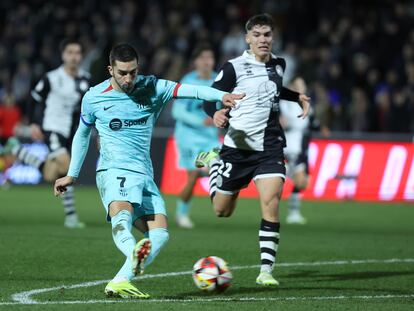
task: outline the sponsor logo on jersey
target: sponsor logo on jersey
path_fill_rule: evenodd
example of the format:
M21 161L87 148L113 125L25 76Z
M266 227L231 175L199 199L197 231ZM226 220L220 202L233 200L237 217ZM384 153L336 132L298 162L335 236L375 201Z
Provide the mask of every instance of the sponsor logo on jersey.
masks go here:
M144 125L147 123L148 119L148 117L146 117L142 118L133 120L125 120L121 121L121 120L116 118L111 120L109 124L109 126L112 130L117 131L119 130L123 127L130 127L140 125Z
M137 125L143 125L147 123L148 117L146 117L144 118L132 120L125 120L124 119L123 124L125 127L129 127Z
M119 119L115 118L110 121L109 126L113 131L117 131L121 129L122 127L122 121Z
M282 77L283 75L283 69L280 65L276 65L275 68L277 74Z
M104 106L104 111L105 111L115 106L113 105L105 107Z

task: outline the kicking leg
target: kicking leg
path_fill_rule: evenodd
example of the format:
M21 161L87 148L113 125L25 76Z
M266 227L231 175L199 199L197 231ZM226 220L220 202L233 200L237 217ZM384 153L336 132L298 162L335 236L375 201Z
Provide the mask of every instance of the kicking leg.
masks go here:
M144 233L151 243L151 250L149 254L146 258L144 262L137 263L136 269L138 273L142 273L144 269L151 264L158 255L163 247L165 246L169 238L169 234L167 228L167 219L165 215L161 214L156 214L154 215L147 215L140 218L135 221L134 226L139 230Z

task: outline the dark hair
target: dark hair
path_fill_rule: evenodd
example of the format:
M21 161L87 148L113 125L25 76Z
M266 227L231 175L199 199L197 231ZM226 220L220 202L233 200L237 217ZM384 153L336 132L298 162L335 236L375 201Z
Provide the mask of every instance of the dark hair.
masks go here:
M121 43L116 45L111 49L109 57L109 62L112 67L115 63L115 61L128 62L133 61L135 58L138 62L138 55L135 49L130 45L125 43Z
M269 26L273 31L274 27L274 21L270 14L264 13L265 14L260 14L252 16L246 23L245 28L246 32L250 31L254 26L258 25L265 26Z
M199 44L194 48L192 53L191 55L191 59L195 60L198 57L205 51L212 51L214 55L214 50L210 44L206 43L202 43L200 44Z
M65 50L68 45L72 44L76 44L80 46L81 50L82 53L83 51L83 47L79 40L72 38L66 38L61 41L59 47L61 54Z

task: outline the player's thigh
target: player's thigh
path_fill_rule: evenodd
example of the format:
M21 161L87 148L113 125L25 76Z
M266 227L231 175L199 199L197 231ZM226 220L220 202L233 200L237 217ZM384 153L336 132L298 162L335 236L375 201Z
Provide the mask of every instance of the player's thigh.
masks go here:
M112 214L110 212L110 205L114 202L126 202L134 207L136 205L141 205L143 200L142 195L146 176L142 174L120 169L110 169L106 170L98 171L96 175L96 180L97 186L102 202L107 213L107 219L109 222ZM134 208L130 210L134 213Z
M264 151L258 159L258 165L253 178L259 194L261 206L263 216L268 216L272 218L278 216L278 206L282 193L285 177L286 179L286 168L284 162L283 149L268 151Z
M66 154L69 155L70 140L62 135L56 132L44 131L45 140L45 144L46 144L49 150L49 152L47 156L47 160L52 160L56 159L62 155L62 154Z
M160 193L158 188L152 178L147 177L143 191L142 204L133 204L134 210L134 215L136 222L137 226L141 231L142 225L144 229L144 232L155 228L167 228L167 216L165 202Z

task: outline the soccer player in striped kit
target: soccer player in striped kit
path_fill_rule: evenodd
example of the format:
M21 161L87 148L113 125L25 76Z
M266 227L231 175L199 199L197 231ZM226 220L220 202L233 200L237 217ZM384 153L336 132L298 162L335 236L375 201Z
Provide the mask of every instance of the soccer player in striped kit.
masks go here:
M66 175L70 160L70 148L73 136L79 122L81 98L90 87L90 74L80 68L82 57L82 45L75 39L66 39L61 42L60 48L63 64L57 68L46 73L37 83L31 93L33 100L31 119L31 132L33 140L43 140L49 151L46 159L41 159L32 153L19 142L17 138L13 137L6 144L4 153L11 153L21 162L36 168L41 172L44 180L48 182L53 182L58 178ZM86 225L79 221L75 206L74 187L68 187L67 192L61 197L65 215L64 226L68 228L82 228Z
M248 185L250 181L254 181L259 194L262 217L259 230L259 239L261 262L261 269L255 283L262 285L279 286L278 282L272 275L280 237L279 205L286 173L283 150L286 144L284 133L279 121L279 100L283 99L299 103L303 110L299 117L304 117L308 114L310 98L282 86L284 72L286 65L285 60L272 54L273 29L274 25L271 15L262 14L251 17L246 24L246 41L250 48L240 56L227 62L222 68L214 82L213 87L221 90L245 93L245 97L239 101L234 108L216 110L213 105L204 105L206 113L211 116L218 127L228 127L221 150L215 149L208 152L200 153L196 161L196 167L210 166L210 194L216 214L220 217L229 217L233 213L240 190Z

